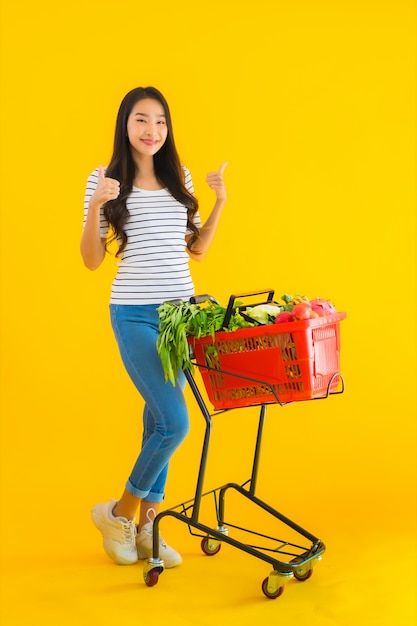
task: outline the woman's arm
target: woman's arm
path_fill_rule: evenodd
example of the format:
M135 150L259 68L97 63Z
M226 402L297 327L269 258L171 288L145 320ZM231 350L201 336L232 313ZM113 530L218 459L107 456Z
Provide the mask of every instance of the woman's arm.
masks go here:
M103 168L100 165L98 173L98 181L96 189L90 199L87 217L82 236L80 245L80 249L83 261L87 268L91 270L95 270L100 266L104 259L106 251L105 244L106 240L100 237L100 209L103 204L108 201L118 197L120 190L120 186L117 180L105 177Z
M218 171L209 173L206 178L207 184L216 192L216 201L212 210L208 218L200 230L198 239L194 243L191 251L187 248L188 253L191 258L197 261L202 261L207 253L214 238L223 208L226 202L227 196L223 175L227 162L223 163ZM188 235L185 240L188 241L192 235Z

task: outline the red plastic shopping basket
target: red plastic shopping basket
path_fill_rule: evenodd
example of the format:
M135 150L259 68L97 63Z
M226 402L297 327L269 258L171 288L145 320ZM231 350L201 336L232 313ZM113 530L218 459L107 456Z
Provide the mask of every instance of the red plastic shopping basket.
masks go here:
M198 339L189 336L189 342L194 348L195 362L199 369L210 401L216 409L235 408L277 402L283 403L325 397L330 393L335 392L340 382L339 372L340 362L340 340L339 323L346 317L346 313L337 313L303 321L266 325L242 329L232 332L223 331L215 333L215 338L208 336Z

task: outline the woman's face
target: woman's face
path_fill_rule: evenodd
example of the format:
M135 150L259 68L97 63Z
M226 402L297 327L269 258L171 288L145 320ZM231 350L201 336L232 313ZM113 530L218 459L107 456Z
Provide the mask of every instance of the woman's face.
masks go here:
M167 122L163 106L157 100L146 98L137 102L133 107L127 121L127 134L132 150L132 156L152 156L157 153L164 144L168 133Z

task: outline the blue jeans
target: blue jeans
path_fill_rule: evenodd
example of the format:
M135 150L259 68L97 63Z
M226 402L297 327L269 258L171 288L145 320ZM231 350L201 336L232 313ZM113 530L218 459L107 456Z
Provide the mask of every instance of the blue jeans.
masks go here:
M185 377L182 371L175 386L165 380L162 365L156 347L156 342L159 331L159 318L156 305L124 305L110 304L111 321L124 365L135 386L145 401L143 416L143 433L141 450L126 485L126 489L135 497L153 502L161 502L164 498L164 492L167 476L169 459L189 432L189 418L183 392L185 385Z

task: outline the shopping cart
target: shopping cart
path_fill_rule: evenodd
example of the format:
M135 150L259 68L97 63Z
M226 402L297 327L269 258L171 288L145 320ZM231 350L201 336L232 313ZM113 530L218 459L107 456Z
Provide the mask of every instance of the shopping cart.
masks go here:
M164 516L171 516L187 524L191 535L201 538L201 549L205 555L212 556L218 553L224 542L270 564L273 569L262 583L262 592L273 600L281 595L287 582L292 578L305 582L312 574L313 568L322 558L326 548L322 541L255 495L262 438L268 404L284 405L297 401L324 399L344 392L344 382L340 372L340 321L346 317L345 313L337 313L312 319L280 324L260 325L231 332L221 331L203 338L188 337L194 366L198 369L214 412L210 412L191 370L184 370L187 380L205 421L202 451L194 498L163 511L156 516L153 526L153 556L144 563L143 577L147 586L155 586L164 568L163 560L159 558L159 525ZM203 491L205 472L214 416L234 409L255 406L260 407L251 476L243 485L231 482L207 492ZM235 524L225 518L226 494L233 492L267 515L281 532L285 531L291 538L284 539ZM238 301L241 314L245 315L245 300L267 294L266 304L273 302L274 291L269 289L230 296L223 327L226 328ZM217 526L211 527L200 520L202 498L213 497ZM212 296L204 295L190 299L194 304L209 301L218 302Z

